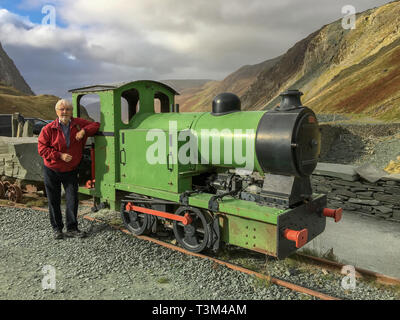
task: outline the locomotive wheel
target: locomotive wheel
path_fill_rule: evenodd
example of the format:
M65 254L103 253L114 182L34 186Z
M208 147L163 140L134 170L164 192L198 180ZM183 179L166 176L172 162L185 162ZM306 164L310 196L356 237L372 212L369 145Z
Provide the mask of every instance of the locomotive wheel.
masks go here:
M5 197L5 189L3 184L0 180L0 199Z
M123 221L126 228L132 233L136 235L145 235L150 233L152 220L150 215L144 213L133 211L126 211L125 208L126 203L121 203L121 217ZM140 204L138 206L148 207Z
M7 190L8 199L16 203L20 202L22 198L22 192L21 188L14 184L15 185L10 185Z
M173 225L173 229L175 237L179 244L187 250L193 252L199 252L203 251L206 247L210 237L210 232L208 226L208 217L200 210L196 208L192 207L180 207L175 214L180 215L184 215L187 213L191 216L192 222L185 226L182 222L174 221Z

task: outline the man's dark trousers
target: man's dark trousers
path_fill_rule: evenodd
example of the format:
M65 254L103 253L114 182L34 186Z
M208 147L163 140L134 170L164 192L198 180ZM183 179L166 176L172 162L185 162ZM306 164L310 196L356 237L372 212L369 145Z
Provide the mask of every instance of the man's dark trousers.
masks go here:
M44 167L44 182L48 200L50 217L50 221L54 231L62 231L63 227L64 227L60 205L61 205L61 184L63 184L66 196L66 221L67 231L77 230L78 225L77 221L78 201L78 170L66 172L57 172L45 166Z

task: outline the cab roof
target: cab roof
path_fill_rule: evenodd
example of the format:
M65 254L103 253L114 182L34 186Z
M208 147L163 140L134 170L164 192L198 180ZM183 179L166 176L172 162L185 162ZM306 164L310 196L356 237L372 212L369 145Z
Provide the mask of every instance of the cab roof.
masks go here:
M164 83L158 81L150 80L139 80L135 81L127 82L123 82L108 84L100 84L88 86L83 87L69 90L68 92L74 93L87 92L93 92L104 91L115 90L120 88L124 86L138 83L143 82L149 82L163 87L174 93L175 95L179 95L179 92L172 87Z

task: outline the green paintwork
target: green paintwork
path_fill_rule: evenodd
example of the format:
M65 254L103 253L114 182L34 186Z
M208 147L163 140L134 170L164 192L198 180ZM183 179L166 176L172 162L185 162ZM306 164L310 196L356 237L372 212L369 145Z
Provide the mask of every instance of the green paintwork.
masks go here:
M210 112L192 113L177 113L173 112L155 113L154 100L156 94L161 96L168 110L172 111L176 91L166 85L153 81L136 81L122 85L96 86L71 90L75 117L80 116L77 112L78 100L85 94L98 94L101 106L100 132L109 134L95 136L95 189L79 188L79 192L94 196L99 202L107 202L112 210L118 210L124 192L133 192L179 203L180 193L192 189L192 177L204 172L215 170L223 172L231 168L242 168L247 164L234 157L235 146L239 146L238 154L243 155L246 151L246 138L254 159L250 164L253 170L263 174L255 154L255 137L258 124L265 111L237 112L221 116L212 116ZM260 205L254 202L238 200L228 196L219 202L221 237L225 242L276 256L276 233L278 216L288 211ZM121 116L121 97L138 92L140 105L138 112L132 116L128 123L123 123ZM179 138L180 134L190 134L196 138L197 163L181 163L177 161L178 155L188 147L187 140ZM208 210L208 203L213 194L193 194L189 198L189 205ZM211 158L211 146L221 151L219 157ZM230 143L232 150L229 154L224 154L225 143ZM158 162L154 163L148 162L151 154L158 156ZM159 149L155 153L157 140L161 142L166 150ZM203 146L208 144L209 157ZM175 124L176 132L172 129Z
M255 137L258 124L265 111L246 111L244 112L236 112L220 116L215 116L208 112L202 114L193 124L192 129L198 138L199 152L201 158L200 163L209 163L215 166L219 166L227 168L243 168L246 164L244 160L238 161L241 158L235 157L234 152L241 156L249 154L253 160L249 165L256 171L263 173L255 154ZM210 152L214 146L214 150L220 150L220 156L215 158L215 153ZM225 155L225 143L229 143L227 150L233 150ZM246 144L246 138L250 143ZM205 146L201 145L205 142ZM204 147L208 145L208 148Z
M272 224L267 223L254 220L246 219L242 217L226 215L220 215L219 220L221 231L221 237L224 242L274 256L276 256L276 252L277 242L276 238L277 226Z

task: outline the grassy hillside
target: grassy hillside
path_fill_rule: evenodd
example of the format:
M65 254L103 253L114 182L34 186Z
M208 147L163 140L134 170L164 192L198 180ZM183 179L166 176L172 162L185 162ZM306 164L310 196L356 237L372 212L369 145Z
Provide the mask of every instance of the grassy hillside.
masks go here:
M61 98L51 95L44 95L32 96L23 93L14 88L2 85L0 85L0 114L10 114L15 112L19 112L25 117L35 117L47 120L51 120L56 118L55 107L56 102ZM89 119L85 108L81 108L81 117Z

